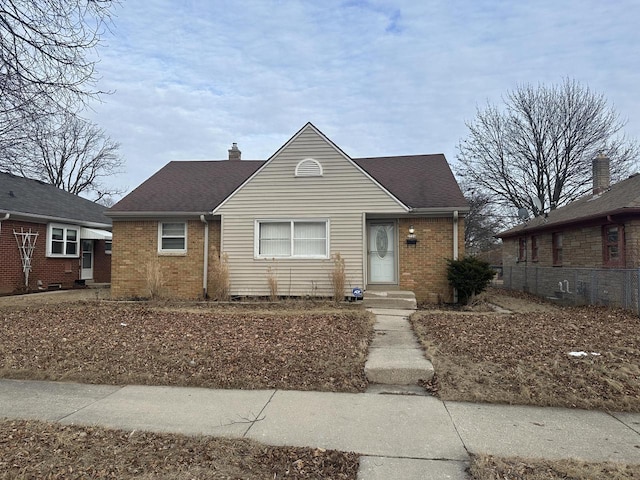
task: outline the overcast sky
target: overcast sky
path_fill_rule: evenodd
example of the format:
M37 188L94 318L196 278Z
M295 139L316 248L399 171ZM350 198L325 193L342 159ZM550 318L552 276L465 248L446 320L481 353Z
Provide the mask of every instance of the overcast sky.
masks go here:
M444 153L453 166L458 142L468 134L464 123L473 119L477 106L501 102L501 95L523 83L559 83L568 76L603 94L627 122L626 133L640 140L640 1L558 0L497 1L481 0L379 0L226 0L127 0L114 10L114 25L99 51L100 88L114 92L95 105L91 118L122 144L121 152L126 162L126 172L111 179L112 184L133 189L171 160L225 159L232 142L237 142L244 159L267 159L309 120L351 157Z

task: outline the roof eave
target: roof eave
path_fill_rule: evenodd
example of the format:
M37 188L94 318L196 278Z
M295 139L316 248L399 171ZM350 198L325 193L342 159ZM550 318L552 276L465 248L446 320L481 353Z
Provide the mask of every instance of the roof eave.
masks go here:
M67 218L65 217L60 217L35 214L27 212L12 211L8 210L0 210L0 214L9 214L11 218L30 220L36 220L48 222L53 222L77 225L91 228L110 229L113 225L106 223L98 222Z
M622 215L640 215L640 208L636 207L632 208L620 208L606 212L596 214L572 219L565 221L553 222L535 226L527 227L526 223L520 228L517 227L495 235L498 238L510 238L520 236L524 233L529 233L542 232L552 230L557 230L565 227L578 225L595 221L599 219L606 220L610 217Z
M450 207L420 207L410 208L409 213L413 215L433 215L452 214L457 211L459 214L463 215L469 213L470 209L469 207L457 207L454 206Z
M109 211L105 212L105 216L115 220L122 219L145 218L153 218L182 217L180 218L189 217L198 217L201 215L211 215L211 210L207 210L205 211Z

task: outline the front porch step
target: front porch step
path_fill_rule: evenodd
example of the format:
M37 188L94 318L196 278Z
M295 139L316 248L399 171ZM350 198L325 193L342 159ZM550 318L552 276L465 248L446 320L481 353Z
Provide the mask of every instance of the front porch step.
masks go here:
M391 290L387 291L377 290L371 290L367 289L364 294L363 301L365 308L395 309L404 310L417 310L417 305L416 299L414 293L410 291Z

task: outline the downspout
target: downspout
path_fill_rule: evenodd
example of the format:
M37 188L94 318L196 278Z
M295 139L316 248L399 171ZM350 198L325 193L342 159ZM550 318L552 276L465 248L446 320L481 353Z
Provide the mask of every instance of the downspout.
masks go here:
M458 241L459 229L458 216L458 212L456 209L453 213L453 260L458 260ZM454 287L453 293L453 297L454 304L458 304L458 291Z
M9 219L10 215L10 213L6 213L4 217L5 218L0 219L0 234L1 232L2 222Z
M200 215L200 219L204 226L204 243L203 266L203 297L205 300L208 296L207 288L208 272L208 258L209 236L209 225L206 220L204 215Z

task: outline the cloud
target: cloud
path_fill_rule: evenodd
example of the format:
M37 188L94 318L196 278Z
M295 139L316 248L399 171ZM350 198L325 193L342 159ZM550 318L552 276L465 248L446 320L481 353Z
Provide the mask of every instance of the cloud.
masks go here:
M172 159L225 159L231 142L238 142L245 158L267 158L307 121L313 122L351 156L365 156L443 152L453 163L456 143L467 134L464 122L474 117L476 105L499 101L504 93L522 83L556 83L569 76L604 94L629 121L626 132L639 137L640 123L638 36L635 19L640 18L640 6L630 0L618 3L539 0L535 2L462 1L430 2L370 0L309 2L302 1L254 0L243 2L157 0L153 2L124 2L116 13L114 32L100 51L101 89L116 91L94 107L93 118L121 143L128 173L113 180L133 188Z

